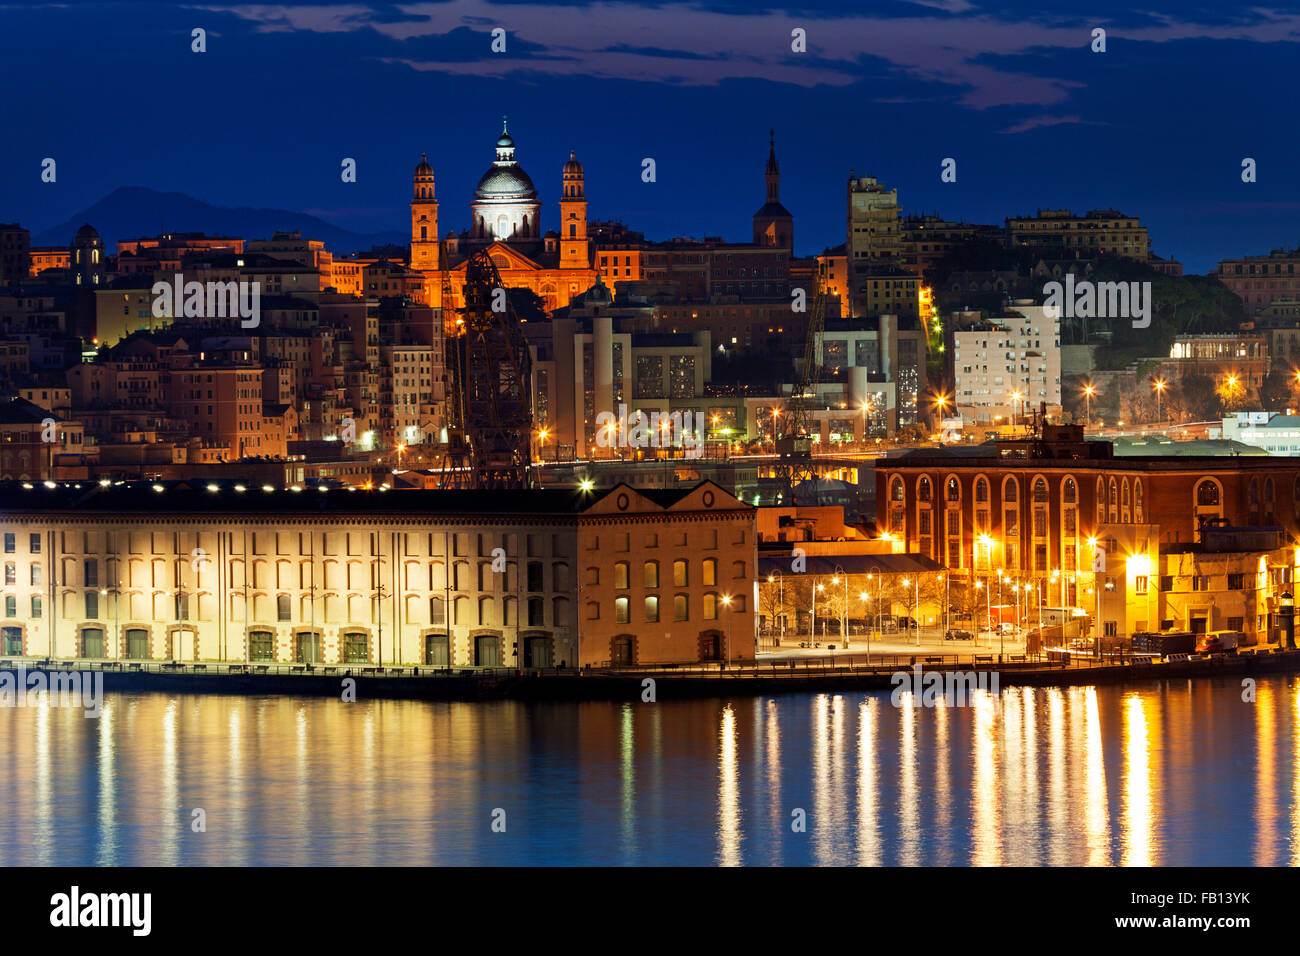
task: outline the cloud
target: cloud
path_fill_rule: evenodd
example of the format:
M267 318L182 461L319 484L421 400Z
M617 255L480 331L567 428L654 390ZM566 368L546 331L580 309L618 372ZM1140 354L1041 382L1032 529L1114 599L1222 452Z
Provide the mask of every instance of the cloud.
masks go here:
M1009 61L1020 58L1047 72L1056 51L1086 51L1094 24L1077 20L1013 19L978 12L964 0L917 0L916 5L943 11L905 16L822 16L773 10L739 15L684 2L652 6L606 0L579 6L544 2L493 3L488 0L449 0L378 6L358 4L304 6L244 4L202 7L213 12L228 12L254 24L257 32L306 31L329 33L369 30L394 44L381 58L416 70L493 77L523 74L590 77L688 85L715 85L731 79L761 79L804 87L851 85L863 81L868 65L877 73L882 63L898 76L960 91L956 102L972 110L1008 106L1047 107L1065 101L1083 82L1011 68ZM1094 55L1115 56L1125 43L1163 43L1195 39L1259 42L1296 42L1300 37L1300 16L1256 10L1230 23L1198 24L1159 14L1145 14L1140 27L1105 24L1111 53ZM481 35L481 52L465 51L468 57L454 60L416 56L401 48L413 41L447 36L458 29ZM508 31L508 53L491 54L489 33L495 25ZM806 29L808 53L791 51L791 30Z
M1076 115L1057 116L1047 115L1041 115L1028 118L1008 128L998 131L1004 134L1013 134L1025 132L1032 129L1051 126L1076 124L1097 125L1104 125L1095 121L1085 120Z

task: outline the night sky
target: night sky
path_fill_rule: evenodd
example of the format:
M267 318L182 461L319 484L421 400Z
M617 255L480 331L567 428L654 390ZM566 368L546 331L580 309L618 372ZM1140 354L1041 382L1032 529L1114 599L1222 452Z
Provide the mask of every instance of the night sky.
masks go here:
M407 228L411 171L424 150L436 171L442 230L465 228L472 189L490 161L502 114L508 114L519 158L546 202L544 228L556 228L560 167L573 148L585 165L590 217L621 219L653 239L707 234L748 241L751 215L762 203L768 128L776 128L783 201L795 216L796 251L804 256L844 241L845 183L851 168L897 187L904 210L993 223L1040 208L1118 208L1149 225L1154 252L1182 259L1190 273L1212 269L1219 258L1299 244L1300 129L1295 65L1300 53L1300 7L1231 12L1214 3L1155 2L1145 14L1108 0L1057 13L1034 3L975 4L957 0L755 8L740 0L693 4L453 1L444 3L235 4L87 3L0 5L0 53L6 146L0 153L0 221L19 221L35 231L59 222L122 185L178 191L212 203L306 211L358 232ZM58 183L40 183L40 162L46 155L58 160ZM339 181L344 156L358 161L358 183ZM508 30L506 54L491 53L491 29ZM192 28L207 29L207 53L190 52ZM1241 182L1242 158L1258 160L1258 182ZM958 182L939 181L944 157L957 159ZM1107 52L1091 53L1091 30L1107 29ZM790 51L794 27L807 30L808 53ZM658 182L640 180L644 157L656 159Z

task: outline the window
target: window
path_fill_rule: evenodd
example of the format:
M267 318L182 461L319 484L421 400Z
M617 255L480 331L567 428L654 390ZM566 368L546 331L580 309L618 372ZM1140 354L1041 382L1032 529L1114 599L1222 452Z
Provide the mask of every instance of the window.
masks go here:
M1198 506L1216 506L1220 503L1219 488L1213 481L1206 480L1196 487L1196 498Z
M659 588L659 566L657 561L645 561L643 568L643 586L648 589Z
M84 585L87 587L99 587L98 572L98 562L93 559L89 559L84 562Z
M94 620L98 618L99 614L99 594L95 591L88 591L85 595L85 619L90 620Z
M30 569L30 584L34 586L39 586L42 582L42 566L39 564L33 564Z
M685 595L675 595L673 601L674 617L674 621L686 621L689 619L688 614L688 597Z
M274 661L274 653L273 634L268 631L252 631L249 637L249 656L251 661Z
M1239 631L1243 629L1244 622L1244 618L1239 616L1235 617L1229 617L1226 619L1228 631L1229 630Z
M4 533L4 552L8 554L15 553L16 547L16 536L12 533ZM1300 487L1300 479L1297 479L1297 487ZM1300 500L1300 495L1297 499Z
M1169 592L1173 590L1173 577L1168 575L1160 577L1160 590L1162 591Z
M1193 591L1204 591L1209 589L1209 580L1208 576L1202 575L1194 575L1192 578L1192 587Z
M1244 574L1240 573L1228 574L1228 588L1231 590L1240 590L1244 588Z
M281 594L277 596L277 620L281 622L287 622L292 620L291 609L291 599L289 595L285 594Z
M673 564L673 587L688 587L688 562L684 560L676 560Z
M527 590L531 592L536 592L544 590L542 564L541 562L528 562L527 569Z
M446 609L445 598L438 596L430 597L430 624L445 624L446 616Z
M620 590L629 588L630 565L626 562L617 562L614 567L614 588Z
M1117 636L1117 621L1106 621L1104 624L1104 632L1106 637L1113 637Z
M4 585L12 585L16 584L16 565L11 562L5 564L4 569Z
M369 663L369 646L368 637L365 633L351 632L344 635L344 663Z
M41 537L39 533L32 533L30 536L30 544L29 549L31 554L37 554L41 552Z
M656 596L647 596L644 601L645 619L648 622L655 622L659 621L659 598Z
M31 599L31 612L30 616L33 618L40 618L42 615L43 606L42 597L38 595L34 595Z
M537 627L544 626L544 602L542 598L529 598L527 605L527 625Z
M5 616L11 619L17 617L16 604L16 596L5 596Z
M702 605L703 618L706 620L717 620L717 594L709 593L703 596Z
M1148 592L1148 576L1144 575L1135 576L1135 594L1140 595L1146 595Z
M615 619L616 623L628 623L630 619L629 610L629 598L621 597L615 600Z
M716 559L709 558L702 561L702 583L706 586L716 586Z
M975 501L980 503L987 502L989 494L987 481L983 476L977 479L975 487Z

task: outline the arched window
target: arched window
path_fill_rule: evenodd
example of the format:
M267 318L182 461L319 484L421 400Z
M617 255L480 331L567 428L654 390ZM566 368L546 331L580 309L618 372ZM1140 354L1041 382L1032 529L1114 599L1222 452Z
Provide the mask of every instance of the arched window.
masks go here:
M917 497L920 502L930 503L932 499L932 488L929 476L922 476L918 479L917 490Z
M1275 489L1273 479L1270 477L1265 480L1263 497L1266 505L1272 505L1275 500Z
M986 503L989 499L989 490L987 480L982 476L977 479L975 487L975 501L978 503Z
M896 476L891 480L890 491L890 499L895 502L900 502L904 501L904 485L901 477Z
M960 502L961 498L960 484L958 479L954 476L950 476L947 481L946 492L946 497L948 502Z
M1252 478L1249 484L1248 496L1249 504L1254 508L1259 504L1259 487L1257 478Z
M652 589L659 587L659 565L657 561L652 560L644 562L643 571L643 585L645 588Z
M709 558L702 561L702 584L706 586L716 586L716 570L717 566L716 559Z
M1135 479L1134 484L1134 521L1139 524L1145 523L1143 486L1140 479Z
M1013 477L1008 477L1003 484L1003 498L1006 503L1014 503L1018 501L1018 481Z
M707 593L703 596L702 603L702 615L705 620L717 620L717 595L713 593Z
M1069 504L1073 504L1077 502L1077 487L1075 481L1072 477L1067 477L1063 483L1063 501Z
M630 567L628 562L617 562L614 567L614 588L619 590L628 589L630 586L629 580L630 576Z
M1100 525L1105 523L1105 509L1106 497L1104 480L1099 477L1096 484L1095 501L1095 524Z
M1220 503L1220 493L1218 485L1211 480L1205 479L1197 486L1196 493L1196 504L1199 506L1218 506Z

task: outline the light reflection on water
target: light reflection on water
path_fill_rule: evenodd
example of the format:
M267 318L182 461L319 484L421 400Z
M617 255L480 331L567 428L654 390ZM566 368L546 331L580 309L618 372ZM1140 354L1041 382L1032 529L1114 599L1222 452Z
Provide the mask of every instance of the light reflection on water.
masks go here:
M370 702L213 696L107 695L101 719L86 720L78 710L41 707L0 710L0 865L442 864L963 865L1300 865L1300 682L1291 676L1260 679L1255 702L1243 702L1240 683L1229 680L1096 688L1010 688L996 699L979 693L968 707L894 708L887 694L847 693L697 701L562 704ZM192 828L196 808L206 814L206 833Z

